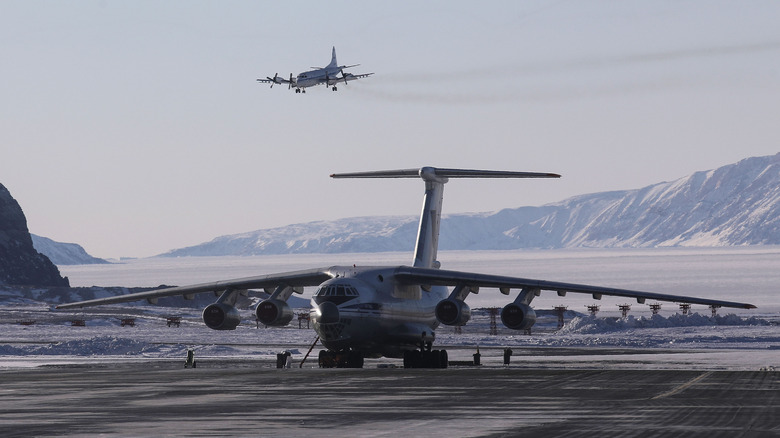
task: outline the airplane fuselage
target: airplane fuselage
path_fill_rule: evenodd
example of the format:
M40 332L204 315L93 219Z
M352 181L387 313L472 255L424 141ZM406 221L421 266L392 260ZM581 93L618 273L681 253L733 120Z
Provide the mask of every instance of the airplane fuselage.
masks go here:
M448 295L447 287L431 287L424 290L417 286L407 286L397 283L394 276L395 267L334 267L331 271L336 277L321 284L312 298L311 321L324 346L332 351L353 350L360 351L364 357L402 357L404 352L420 348L422 343L433 342L435 329L440 325L435 315L436 305Z
M295 83L295 87L300 88L304 88L324 84L327 86L334 85L338 82L338 77L340 77L341 71L337 66L332 68L324 68L312 70L298 74Z

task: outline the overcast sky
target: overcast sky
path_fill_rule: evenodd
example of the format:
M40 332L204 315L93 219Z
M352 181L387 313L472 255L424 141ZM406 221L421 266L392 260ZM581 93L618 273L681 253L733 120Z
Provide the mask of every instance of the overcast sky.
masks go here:
M0 8L0 179L25 210L30 231L59 241L79 243L96 257L150 256L224 235L302 222L364 215L418 215L424 186L416 180L330 180L329 173L432 166L554 172L564 175L560 180L454 180L446 186L444 213L484 211L556 202L577 194L636 188L732 163L746 157L776 154L780 148L780 1L487 1L395 2L93 1L2 1ZM301 94L255 82L258 77L293 74L328 63L334 45L340 64L361 64L350 72L376 74L333 91L320 86Z

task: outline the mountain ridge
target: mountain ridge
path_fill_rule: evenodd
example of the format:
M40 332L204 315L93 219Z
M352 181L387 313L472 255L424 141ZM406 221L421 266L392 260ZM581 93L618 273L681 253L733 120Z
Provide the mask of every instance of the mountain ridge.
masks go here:
M510 208L491 213L447 214L442 216L440 250L600 247L719 246L780 244L780 153L772 156L746 158L736 163L711 170L697 172L670 182L663 182L636 189L585 194L541 206ZM414 216L376 216L311 222L218 237L209 242L170 251L160 256L200 256L399 251L412 251L419 219Z
M32 242L35 250L46 256L56 265L70 265L93 264L108 264L109 262L103 259L94 257L87 253L83 247L74 243L68 243L58 242L42 236L31 234Z

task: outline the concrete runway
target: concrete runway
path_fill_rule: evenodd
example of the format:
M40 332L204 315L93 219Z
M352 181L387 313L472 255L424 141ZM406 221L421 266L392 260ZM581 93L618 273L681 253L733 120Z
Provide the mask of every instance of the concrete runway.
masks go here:
M701 437L751 437L780 436L780 373L769 371L703 371L595 369L544 369L512 366L454 367L444 370L407 370L399 368L379 368L369 360L364 370L315 369L275 369L272 363L246 359L200 358L197 369L183 369L183 361L157 360L51 366L0 370L0 436L26 436L394 436L404 435L462 437L540 436Z

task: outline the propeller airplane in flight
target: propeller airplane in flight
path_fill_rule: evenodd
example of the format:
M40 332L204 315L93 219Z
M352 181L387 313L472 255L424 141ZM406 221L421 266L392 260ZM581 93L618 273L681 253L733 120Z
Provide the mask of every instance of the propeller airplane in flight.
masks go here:
M272 89L274 84L287 84L289 89L295 88L296 93L305 93L307 87L319 85L331 86L333 91L337 91L337 84L341 82L347 85L349 81L356 80L367 77L374 73L358 74L347 73L343 70L360 65L360 64L340 66L337 63L335 47L333 47L331 62L326 66L321 68L315 67L311 70L300 73L295 78L291 72L288 78L280 77L277 72L273 77L266 77L266 79L256 79L261 83L270 83Z

